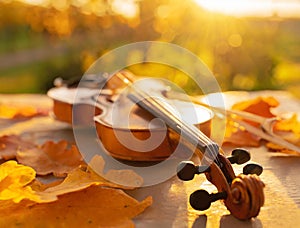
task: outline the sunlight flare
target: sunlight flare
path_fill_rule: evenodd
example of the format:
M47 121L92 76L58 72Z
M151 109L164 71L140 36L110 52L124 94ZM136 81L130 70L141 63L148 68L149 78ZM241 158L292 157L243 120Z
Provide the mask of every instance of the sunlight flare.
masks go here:
M195 0L196 3L203 8L209 11L221 13L228 15L239 16L260 16L264 17L271 16L294 17L299 17L300 7L300 2L291 0L290 1L276 0L238 0L240 1L232 0Z

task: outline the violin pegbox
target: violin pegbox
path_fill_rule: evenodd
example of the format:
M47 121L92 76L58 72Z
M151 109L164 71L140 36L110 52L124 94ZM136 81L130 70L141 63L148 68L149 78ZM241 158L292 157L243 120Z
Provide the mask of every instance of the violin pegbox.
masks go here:
M238 149L233 150L231 156L227 158L223 156L219 155L219 158L222 164L220 167L213 162L210 166L200 165L196 165L191 161L183 161L178 164L177 169L177 174L178 178L184 181L188 181L193 179L195 175L204 173L209 181L217 187L218 191L217 193L209 193L205 190L201 189L197 190L190 195L189 200L191 206L196 210L201 210L201 211L209 209L210 204L218 200L223 200L226 207L235 217L242 220L246 220L257 216L264 203L264 194L263 192L264 184L258 177L262 172L263 168L257 164L247 164L243 169L243 174L235 175L232 168L228 166L231 164L244 164L250 160L250 154L247 150L238 148Z
M226 158L230 161L231 164L236 164L240 165L245 163L249 161L251 157L250 152L247 150L242 148L238 148L233 150L231 156ZM247 164L243 169L243 174L247 175L250 174L256 174L257 176L261 175L263 171L263 167L258 164L250 163L251 164Z

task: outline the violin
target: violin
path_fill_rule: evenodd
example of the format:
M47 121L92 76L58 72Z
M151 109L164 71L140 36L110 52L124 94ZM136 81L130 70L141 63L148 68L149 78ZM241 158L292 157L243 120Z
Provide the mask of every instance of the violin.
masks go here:
M189 200L192 207L197 210L207 210L213 201L223 200L225 205L232 215L241 220L250 219L257 216L264 203L264 184L259 177L263 169L259 164L247 164L243 169L243 174L235 175L232 164L243 164L251 159L249 151L238 148L233 150L231 156L226 158L222 149L209 138L211 121L213 115L210 110L199 105L193 106L196 110L196 118L180 118L191 114L186 102L180 101L174 102L166 101L156 94L162 91L149 91L136 83L135 77L129 72L121 71L108 78L106 74L105 85L99 94L98 88L70 88L66 87L54 88L49 91L48 96L54 100L53 112L57 119L71 123L75 117L79 121L95 124L99 138L106 149L114 157L127 160L142 161L158 161L169 158L179 146L182 150L190 150L200 159L201 163L196 165L191 161L181 161L177 167L177 177L185 182L193 179L195 175L205 174L206 178L218 189L218 193L209 193L204 190L198 190L191 194ZM73 103L74 94L83 94L81 102ZM128 116L129 112L134 122L124 123L123 118ZM92 115L85 117L86 109L93 109ZM154 142L159 141L159 146L151 147L150 138ZM183 107L181 115L173 111L175 103L175 111ZM119 120L116 124L113 120Z
M90 85L85 85L79 88L74 86L74 81L65 85L50 89L47 94L53 101L53 113L56 119L71 124L75 122L80 125L95 125L98 136L106 150L109 154L115 158L130 161L163 161L172 155L176 146L175 140L171 140L169 136L165 134L166 130L164 124L153 121L156 118L146 110L140 107L129 99L118 99L120 96L120 91L128 86L118 77L126 75L126 79L135 80L133 75L126 71L121 72L123 73L118 73L109 79L99 94L99 90ZM188 102L169 99L174 107L179 112L181 116L186 117L188 122L201 130L205 135L210 136L211 132L211 125L213 114L209 109L199 105L190 106ZM147 80L146 84L152 83L152 88L156 88L159 93L164 90L164 85L155 80ZM189 115L191 109L195 110L196 116ZM130 114L128 123L123 119ZM75 96L77 96L77 100L75 103ZM102 78L109 77L104 75ZM152 144L156 145L149 148ZM150 127L149 123L152 123Z

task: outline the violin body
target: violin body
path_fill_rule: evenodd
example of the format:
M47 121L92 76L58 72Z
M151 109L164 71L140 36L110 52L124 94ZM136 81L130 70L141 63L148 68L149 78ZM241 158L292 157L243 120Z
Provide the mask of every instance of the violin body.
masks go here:
M161 161L167 159L173 152L176 147L176 141L171 139L166 132L166 128L162 125L153 123L150 127L149 124L155 117L126 98L115 101L113 97L117 86L110 81L108 88L102 90L100 95L98 89L78 88L70 88L64 87L54 88L48 91L48 95L53 101L53 113L56 119L70 124L74 121L86 125L95 125L98 136L108 153L115 158L131 161ZM211 124L213 113L208 109L199 105L195 105L195 109L197 113L197 118L191 118L190 123L200 129L203 133L209 137L211 133ZM181 116L188 116L191 110L187 109L187 102L180 101L169 99L175 107L175 109L179 111ZM147 148L146 140L152 137L154 142L160 141L161 143L150 149ZM82 101L75 104L75 95L81 94L83 97ZM112 117L115 112L118 116L112 122ZM134 140L129 140L132 135L141 142ZM119 119L119 123L112 123ZM128 124L125 124L128 117ZM94 100L97 99L96 106ZM126 140L126 146L123 144Z

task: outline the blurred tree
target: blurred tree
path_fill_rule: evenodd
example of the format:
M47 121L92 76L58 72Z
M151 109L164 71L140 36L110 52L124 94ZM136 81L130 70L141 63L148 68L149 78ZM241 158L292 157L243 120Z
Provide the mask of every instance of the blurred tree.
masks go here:
M4 78L10 77L12 81L23 75L34 78L38 86L33 91L31 86L27 88L18 86L10 91L20 91L45 92L50 85L53 78L59 75L67 78L82 74L92 62L106 52L122 45L139 41L156 40L174 43L190 50L202 59L214 73L223 90L247 89L245 90L283 88L288 85L282 78L287 74L292 74L292 78L299 77L300 71L297 65L300 60L300 26L299 19L290 19L282 20L278 17L264 18L238 18L210 12L203 10L193 0L145 0L141 1L131 0L91 0L83 1L73 0L63 1L53 0L45 1L44 5L30 5L15 1L6 0L6 2L0 2L0 54L0 91L9 91L5 88ZM158 75L167 74L169 79L173 80L185 89L193 93L197 92L195 85L183 72L147 64L140 67L134 67L135 73ZM293 66L293 72L289 73L288 63ZM291 79L295 85L299 79Z

